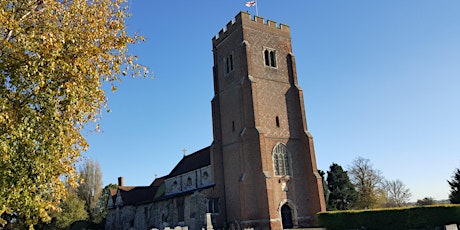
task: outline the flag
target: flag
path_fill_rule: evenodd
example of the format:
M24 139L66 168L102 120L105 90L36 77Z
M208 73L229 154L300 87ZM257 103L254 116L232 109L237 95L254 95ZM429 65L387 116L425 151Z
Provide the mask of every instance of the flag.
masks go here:
M253 1L249 1L244 4L248 7L255 6L256 5L256 1L254 0Z

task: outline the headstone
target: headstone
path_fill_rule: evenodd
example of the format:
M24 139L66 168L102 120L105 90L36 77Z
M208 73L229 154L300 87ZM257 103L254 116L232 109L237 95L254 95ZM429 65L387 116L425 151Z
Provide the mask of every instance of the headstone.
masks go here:
M458 230L457 225L455 224L451 224L449 225L445 225L445 230Z
M211 213L206 213L206 230L213 230L213 227L212 222Z
M188 230L188 226L177 226L173 229L176 230Z

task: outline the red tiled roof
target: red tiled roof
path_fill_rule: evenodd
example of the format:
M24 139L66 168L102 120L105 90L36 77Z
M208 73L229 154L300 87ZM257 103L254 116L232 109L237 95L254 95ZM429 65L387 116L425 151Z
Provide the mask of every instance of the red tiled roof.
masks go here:
M118 189L112 189L112 188L108 191L110 191L110 196L116 196Z
M165 175L164 177L156 178L155 179L150 185L151 186L160 186L163 182L164 184L164 180L166 179L166 177Z
M140 187L138 186L119 186L118 188L125 191L129 191L137 187Z

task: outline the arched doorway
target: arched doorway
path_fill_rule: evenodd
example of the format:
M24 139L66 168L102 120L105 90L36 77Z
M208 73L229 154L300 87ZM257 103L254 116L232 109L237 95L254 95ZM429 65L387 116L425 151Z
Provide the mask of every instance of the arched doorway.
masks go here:
M284 204L281 208L281 213L283 229L286 229L293 228L292 211L290 207L286 204Z

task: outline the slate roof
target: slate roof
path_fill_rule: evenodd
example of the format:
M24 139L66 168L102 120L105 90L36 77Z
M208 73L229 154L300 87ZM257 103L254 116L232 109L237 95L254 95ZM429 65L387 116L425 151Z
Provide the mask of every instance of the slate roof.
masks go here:
M123 201L123 205L135 205L152 202L164 198L165 192L165 186L164 181L169 178L185 173L210 165L210 147L207 147L189 155L183 157L180 162L176 165L169 175L160 178L156 178L149 186L119 186L118 190L112 189L110 190L110 194L115 204L117 193L119 191Z
M191 171L210 165L210 147L206 147L192 154L183 157L181 160L170 173L167 177L169 178L172 177Z
M119 186L119 191L121 194L124 206L125 205L134 205L144 203L151 201L153 201L155 192L156 192L157 188L148 186L139 186L127 188L124 188L127 186Z

